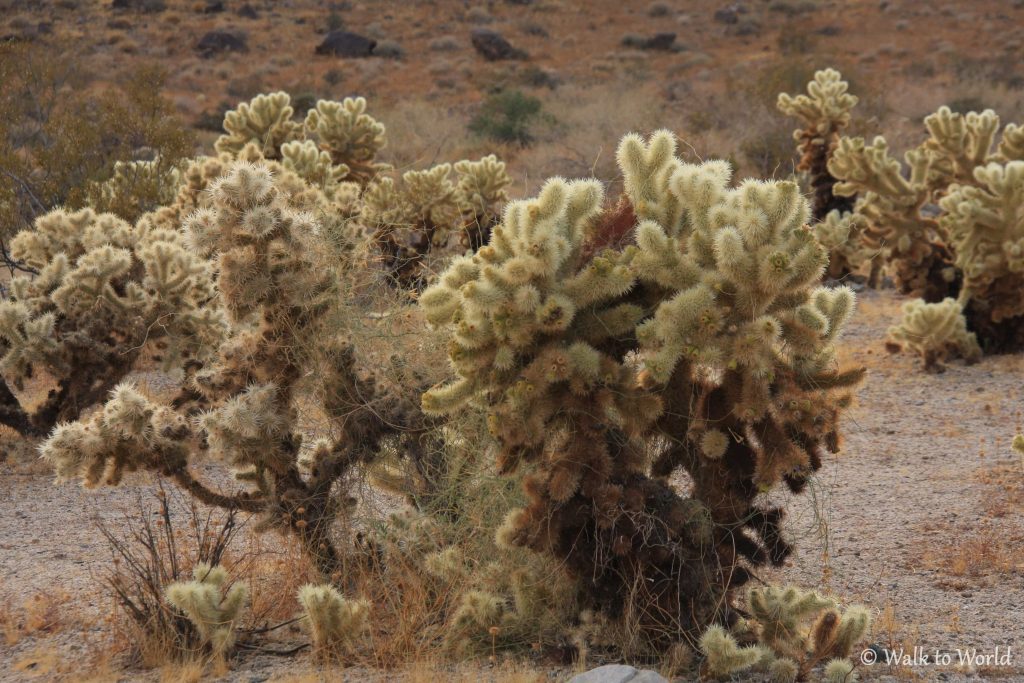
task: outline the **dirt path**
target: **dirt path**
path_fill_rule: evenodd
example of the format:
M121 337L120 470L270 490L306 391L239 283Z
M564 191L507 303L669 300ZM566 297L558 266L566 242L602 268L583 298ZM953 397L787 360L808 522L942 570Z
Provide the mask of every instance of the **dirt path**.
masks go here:
M1024 408L1024 356L992 357L970 367L955 363L942 375L924 375L913 356L887 354L882 347L886 328L897 316L901 300L890 293L862 295L858 312L844 340L848 359L869 366L870 376L849 419L843 455L825 464L809 494L788 503L790 532L798 547L789 567L765 575L765 580L823 587L850 602L863 602L876 613L873 640L886 649L920 646L927 655L950 653L952 666L860 667L861 677L870 680L964 680L971 667L957 669L958 649L989 654L1011 648L1013 666L974 667L973 680L1024 680L1024 463L1008 449ZM75 485L54 486L49 476L9 463L0 467L0 606L16 610L39 595L68 595L56 608L67 612L55 634L42 629L13 643L0 641L0 680L80 678L80 661L96 663L90 648L104 639L107 602L97 591L94 577L108 562L108 549L90 521L94 513L111 520L133 505L134 489L87 492ZM233 680L260 681L309 670L308 656L296 660L250 657L231 674ZM361 680L372 676L364 671L350 673ZM122 676L155 678L153 673Z

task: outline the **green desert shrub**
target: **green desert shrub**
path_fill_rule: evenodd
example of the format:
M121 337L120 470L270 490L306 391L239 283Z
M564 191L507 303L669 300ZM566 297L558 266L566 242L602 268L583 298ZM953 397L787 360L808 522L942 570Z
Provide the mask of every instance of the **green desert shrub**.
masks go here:
M517 90L503 90L488 97L481 106L480 110L469 123L469 131L494 141L526 146L532 143L535 137L534 127L544 120L543 107L540 99Z

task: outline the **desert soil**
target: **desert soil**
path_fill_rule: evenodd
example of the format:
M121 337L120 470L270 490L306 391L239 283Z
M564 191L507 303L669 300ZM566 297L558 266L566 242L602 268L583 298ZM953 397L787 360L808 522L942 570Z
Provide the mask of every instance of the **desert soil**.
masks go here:
M1024 463L1008 449L1010 437L1019 428L1024 397L1024 356L990 357L973 366L951 363L942 375L923 374L913 356L887 354L883 344L886 328L897 315L902 298L889 292L865 292L843 342L848 360L869 367L869 376L848 419L844 451L823 468L807 495L789 501L788 530L799 548L788 565L761 578L828 590L846 601L867 604L876 615L872 640L885 650L922 648L930 663L912 667L879 665L859 668L866 680L1024 680ZM12 456L0 470L0 605L16 609L34 600L53 599L59 625L0 645L0 677L4 680L53 679L78 680L91 668L107 679L156 680L159 673L119 670L117 660L97 660L97 651L106 648L110 602L96 584L110 557L91 520L96 515L111 522L133 507L139 487L85 491L75 484L57 485L38 463ZM249 655L238 661L226 678L239 681L275 680L316 671L307 654L289 658ZM1012 666L958 666L958 650L989 654L1011 650ZM360 670L347 671L352 680L395 679L403 674ZM476 673L484 679L502 680L503 670L491 671L485 662ZM950 667L934 664L935 653L952 655ZM564 678L565 670L540 670L553 679Z

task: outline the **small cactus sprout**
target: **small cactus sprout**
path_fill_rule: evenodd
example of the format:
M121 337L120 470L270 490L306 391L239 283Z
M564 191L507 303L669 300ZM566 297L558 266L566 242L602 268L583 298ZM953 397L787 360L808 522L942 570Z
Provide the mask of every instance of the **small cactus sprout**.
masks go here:
M193 581L173 583L166 588L166 598L169 603L184 614L194 626L203 642L209 647L214 655L221 658L229 654L235 643L237 623L248 602L248 589L245 584L235 583L228 587L228 574L222 567L199 563L193 568Z
M971 362L981 357L981 350L974 333L969 332L960 304L954 299L948 298L939 303L930 304L918 299L903 304L901 323L889 329L889 346L891 350L907 349L921 356L925 371L939 373L945 370L944 361L959 357Z
M303 608L305 617L312 639L315 652L324 657L336 656L349 651L368 630L370 605L366 600L355 600L344 598L337 589L330 585L310 585L303 586L299 591L298 599Z
M859 679L854 669L854 664L848 659L834 659L829 661L824 670L824 680L828 683L853 683Z
M725 678L735 673L752 668L770 654L767 649L758 645L746 646L739 646L734 636L718 625L713 625L706 630L699 640L699 647L705 658L703 670L708 675L715 678Z
M755 668L767 672L770 680L789 683L800 680L808 680L813 670L824 663L824 680L855 680L833 677L841 670L846 677L853 671L853 664L848 658L854 647L866 635L870 625L870 615L866 609L855 605L842 612L833 599L792 587L783 588L768 586L749 590L747 598L750 619L737 624L738 634L729 633L720 626L710 626L700 638L700 647L705 656L704 671L712 677L723 678L739 671ZM756 644L739 647L736 635Z

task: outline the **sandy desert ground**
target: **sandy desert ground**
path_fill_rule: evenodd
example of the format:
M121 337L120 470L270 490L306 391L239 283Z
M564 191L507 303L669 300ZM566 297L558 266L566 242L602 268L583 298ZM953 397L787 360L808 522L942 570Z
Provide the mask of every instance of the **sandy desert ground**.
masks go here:
M1024 396L1024 357L992 356L972 366L952 363L942 375L920 373L912 356L887 354L881 340L902 299L887 291L863 293L845 337L849 360L868 366L870 374L848 423L845 450L818 473L810 495L793 499L787 527L799 550L788 565L761 578L823 587L848 601L869 605L875 616L873 640L887 651L922 649L933 661L920 666L871 666L858 669L866 680L980 680L1024 680L1024 621L1020 617L1024 586L1024 463L1009 450L1009 436L1019 427ZM24 457L3 463L0 475L4 494L0 500L0 604L16 616L19 610L42 612L30 634L12 633L0 650L0 669L11 681L27 678L78 680L86 672L102 679L157 680L167 672L118 672L110 654L109 616L112 605L97 583L109 561L108 547L94 528L94 516L113 521L134 508L138 487L84 492L77 484L57 485L38 463ZM238 681L289 680L303 672L315 676L318 668L305 655L289 658L244 654L226 679ZM958 666L959 653L995 654L997 647L1012 654L1013 665ZM348 671L351 680L419 679L431 669L401 672ZM511 669L492 670L475 665L463 675L505 681ZM541 666L531 671L557 679L568 670ZM287 553L272 539L260 548L264 554ZM933 663L936 653L953 657L950 667ZM442 666L444 676L455 676L454 670Z

